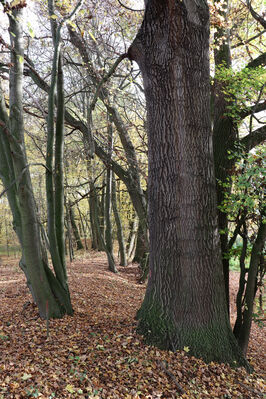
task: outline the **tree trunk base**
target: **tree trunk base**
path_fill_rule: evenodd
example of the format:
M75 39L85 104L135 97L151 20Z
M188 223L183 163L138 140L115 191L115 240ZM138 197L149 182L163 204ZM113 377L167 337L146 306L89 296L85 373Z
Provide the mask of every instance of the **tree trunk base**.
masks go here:
M207 363L213 361L221 363L228 363L232 367L245 367L248 372L252 372L252 368L246 360L237 344L232 332L230 325L224 326L223 321L215 320L200 327L194 326L182 319L180 322L171 320L162 310L159 305L148 305L144 302L137 314L138 323L137 332L144 336L144 339L147 344L156 346L161 349L174 351L179 350L184 350L185 347L189 349L188 354L195 357L203 359ZM225 330L228 333L224 334Z

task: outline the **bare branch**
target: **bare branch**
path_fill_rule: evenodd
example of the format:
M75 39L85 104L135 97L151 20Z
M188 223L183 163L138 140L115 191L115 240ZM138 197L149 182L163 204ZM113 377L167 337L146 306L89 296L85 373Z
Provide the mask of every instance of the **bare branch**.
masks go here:
M249 10L254 19L260 23L263 27L265 30L266 28L266 20L255 11L251 5L251 1L247 0L246 5L247 3L247 7Z
M20 175L16 179L11 182L11 184L0 193L0 199L15 183L20 182L20 181L22 178L27 169L31 166L41 166L47 169L46 165L42 163L33 163L26 165L23 169Z
M99 83L96 90L95 94L90 106L91 110L94 110L97 100L100 94L100 91L103 85L114 73L116 69L123 59L127 58L127 53L125 53L119 56L119 57L112 66L109 71L103 78Z
M263 35L266 31L266 29L263 30L254 36L250 38L247 40L242 40L241 37L238 37L239 41L240 39L239 43L235 44L236 45L231 46L231 49L233 49L243 45L247 45L248 44L252 41Z
M262 144L266 139L266 125L263 126L257 129L241 139L240 142L245 148L247 151L251 151L250 150L258 145Z
M254 68L260 66L265 66L266 64L266 53L264 53L262 54L253 60L249 62L246 66L246 68Z
M246 117L262 111L266 110L266 102L264 99L264 102L259 103L252 106L239 112L239 115L241 119L247 118Z
M181 386L177 381L175 377L165 366L162 361L157 361L158 366L165 372L167 376L171 378L171 379L174 383L177 389L181 394L185 393L184 389Z
M136 12L142 12L146 10L142 9L133 9L125 5L119 0L117 0L120 5L124 8L131 11Z

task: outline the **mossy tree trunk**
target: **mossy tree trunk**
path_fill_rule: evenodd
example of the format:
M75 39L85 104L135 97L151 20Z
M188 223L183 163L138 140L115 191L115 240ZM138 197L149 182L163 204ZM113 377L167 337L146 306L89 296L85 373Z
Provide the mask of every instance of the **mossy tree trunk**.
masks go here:
M149 342L166 349L182 349L188 345L191 354L209 360L247 365L230 327L227 310L223 278L220 245L217 223L215 186L210 117L209 57L209 15L207 3L203 0L197 2L193 0L173 1L148 0L146 4L146 11L141 28L128 53L129 57L139 64L143 76L147 107L149 180L148 187L150 244L150 270L148 284L144 300L138 314L138 331L142 333Z

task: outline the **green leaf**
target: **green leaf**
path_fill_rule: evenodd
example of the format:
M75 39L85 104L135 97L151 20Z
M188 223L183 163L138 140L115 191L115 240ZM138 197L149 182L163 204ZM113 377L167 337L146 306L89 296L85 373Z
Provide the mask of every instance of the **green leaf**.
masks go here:
M186 346L182 349L184 349L184 351L188 353L190 350L191 349L187 346Z
M58 19L58 16L55 14L54 14L49 17L55 20Z

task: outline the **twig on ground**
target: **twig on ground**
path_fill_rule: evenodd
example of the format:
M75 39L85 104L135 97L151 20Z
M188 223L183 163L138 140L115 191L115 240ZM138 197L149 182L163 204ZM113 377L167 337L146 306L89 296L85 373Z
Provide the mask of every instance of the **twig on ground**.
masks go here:
M158 361L157 362L158 366L165 372L168 377L170 377L176 386L178 391L182 394L186 393L185 392L183 388L181 386L177 381L174 375L167 369L163 363L164 362Z

